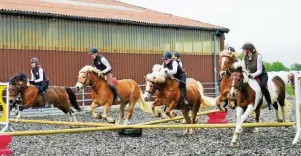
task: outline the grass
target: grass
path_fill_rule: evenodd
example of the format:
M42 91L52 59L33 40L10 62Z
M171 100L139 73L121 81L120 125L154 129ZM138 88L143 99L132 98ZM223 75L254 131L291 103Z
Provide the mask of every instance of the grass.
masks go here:
M293 91L291 85L292 84L285 84L286 88L286 91L289 96L293 96Z

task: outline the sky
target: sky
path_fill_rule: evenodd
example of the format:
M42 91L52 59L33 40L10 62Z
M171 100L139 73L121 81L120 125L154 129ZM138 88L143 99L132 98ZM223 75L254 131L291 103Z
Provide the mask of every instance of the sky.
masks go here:
M229 33L224 35L226 38L225 43L234 47L236 51L241 52L242 45L246 42L253 42L258 52L262 54L264 61L272 62L279 61L283 62L287 67L295 63L301 63L301 54L298 55L298 51L301 51L301 0L119 0L119 1L154 10L203 22L225 27L230 29Z

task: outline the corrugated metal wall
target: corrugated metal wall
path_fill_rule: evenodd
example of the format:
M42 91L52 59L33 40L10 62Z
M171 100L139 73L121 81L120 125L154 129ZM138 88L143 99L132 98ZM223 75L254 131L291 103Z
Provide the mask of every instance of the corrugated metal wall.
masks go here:
M185 68L189 77L195 78L204 82L213 82L213 43L212 32L206 31L165 28L145 27L129 25L108 24L96 22L76 21L54 18L43 18L35 17L15 16L0 14L0 55L2 62L0 65L0 81L7 81L9 77L17 72L24 72L29 74L30 66L29 62L30 58L34 56L38 57L48 74L52 85L62 85L73 86L76 82L77 74L81 67L92 62L90 58L87 54L88 49L92 46L97 46L104 56L106 56L112 63L114 75L119 79L126 78L130 78L136 80L139 84L143 83L143 76L150 71L153 64L162 62L161 58L161 54L164 50L177 51L182 54ZM217 51L220 51L220 46L222 42L218 39L216 45Z

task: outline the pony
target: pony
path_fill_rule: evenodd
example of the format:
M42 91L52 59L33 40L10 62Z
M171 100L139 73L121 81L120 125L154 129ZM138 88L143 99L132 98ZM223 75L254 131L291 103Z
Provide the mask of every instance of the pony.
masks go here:
M13 110L18 116L17 115L17 120L21 119L21 114L24 108L25 109L26 109L30 107L40 107L44 106L45 102L41 96L38 92L38 88L33 85L29 85L27 76L23 73L19 73L12 76L9 81L9 103L13 105ZM51 86L45 91L49 103L54 105L54 107L56 107L62 111L67 115L69 112L70 121L74 121L77 122L77 119L75 118L73 109L70 107L73 106L78 112L82 111L77 102L76 96L72 89L68 87ZM19 111L14 108L16 107L16 103L21 103L21 107Z
M234 108L235 102L229 97L230 85L230 76L232 72L231 69L232 69L232 65L236 62L241 62L236 53L228 50L224 50L220 52L219 59L220 72L219 75L220 80L219 87L219 94L217 98L216 99L216 104L221 112L223 112L227 111L224 107L219 104L224 101L228 104L230 108Z
M168 107L165 112L171 119L175 116L170 112L175 109L181 109L183 115L186 121L186 124L194 124L196 123L196 119L197 113L200 107L201 98L201 94L198 89L194 86L190 85L187 85L187 99L189 103L188 105L183 104L183 103L181 99L181 94L180 89L179 87L180 83L178 80L171 76L167 74L162 70L154 70L154 68L156 68L161 65L159 65L155 64L153 68L153 72L148 74L147 73L146 79L147 77L147 81L151 82L155 89L159 91L156 94L157 99L152 105L152 107L153 111L155 107L158 106L166 105ZM190 134L194 133L194 129L190 128L192 129L186 129L183 134L186 134L190 132ZM189 115L189 111L193 112L192 113L192 117L190 119ZM146 92L150 91L146 87ZM158 99L159 99L161 100L159 102Z
M249 72L245 70L240 62L233 63L233 68L234 72L231 73L230 79L231 83L230 96L231 99L236 99L237 106L236 109L237 120L236 127L230 146L235 147L238 137L242 130L242 124L247 118L251 113L255 111L256 117L255 119L257 123L259 122L260 110L268 107L267 104L266 99L264 98L259 85L258 80L249 77ZM271 99L273 104L273 106L276 110L276 114L277 122L286 122L286 117L288 113L289 104L285 97L285 84L283 80L278 76L276 76L271 79L269 79L268 84L268 89L271 95ZM278 111L278 104L280 105L282 113L282 119L279 118ZM255 132L259 131L256 127Z
M101 72L102 71L90 65L86 65L80 69L77 82L75 88L79 91L85 87L90 86L92 91L92 104L89 106L88 111L95 118L102 119L110 123L115 123L115 119L108 116L108 112L112 105L120 105L120 111L119 120L117 124L122 124L123 121L123 125L127 125L133 115L134 107L139 102L139 108L143 111L148 113L153 114L153 112L151 108L144 100L141 88L139 86L136 82L131 79L127 79L117 80L115 85L118 93L121 99L121 103L114 99L114 95L107 83L105 77ZM104 111L102 115L95 113L94 109L101 106L104 106ZM128 103L129 105L128 112L126 120L124 121L124 116L125 108ZM159 112L156 112L154 116L159 116Z
M212 107L216 105L215 99L204 95L204 89L202 84L198 81L192 78L187 78L186 83L187 85L191 85L196 87L199 91L201 95L201 102L200 100L201 105L199 111L200 112L202 108L206 109L207 108ZM160 98L164 98L165 97L160 97L160 95L159 91L154 88L154 85L145 77L145 86L144 99L149 102L151 95L156 94L159 96L156 96L156 103L162 102L165 100ZM157 64L156 63L153 67L153 71L157 71L161 70L161 65ZM186 123L185 118L182 122L182 123ZM197 120L201 117L198 116L196 120ZM170 113L172 113L175 115L177 115L173 112ZM166 116L163 117L166 118Z
M290 73L287 75L288 81L288 83L291 83L293 94L294 97L295 95L295 86L294 73ZM297 73L299 73L298 71Z

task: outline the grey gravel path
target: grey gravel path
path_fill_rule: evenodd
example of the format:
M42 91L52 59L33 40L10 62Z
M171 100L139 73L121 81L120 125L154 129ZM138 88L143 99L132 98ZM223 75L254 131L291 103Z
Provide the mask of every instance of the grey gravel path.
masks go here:
M183 129L144 129L142 137L133 138L127 137L120 137L115 131L96 132L65 134L34 136L27 136L13 137L13 140L9 147L13 150L14 154L18 156L24 155L33 156L60 155L68 156L97 155L129 155L127 156L142 155L148 156L157 155L217 155L281 155L301 155L301 142L294 146L291 144L295 134L295 129L292 127L288 128L260 128L259 133L243 132L239 140L239 146L236 150L229 147L234 129L198 129L196 135L183 135ZM67 126L41 125L35 124L20 124L14 124L14 130L32 130L55 129L59 129L70 128ZM136 109L131 123L139 123L154 120L151 116ZM261 121L275 121L275 114L267 109L262 111ZM29 119L56 120L68 121L68 116L45 116L43 117L32 117ZM86 122L102 122L102 121L94 119L88 114L82 114L77 117L79 121ZM235 111L229 110L228 122L235 122ZM111 110L110 114L117 119L119 111ZM199 122L204 122L208 119L204 115ZM296 113L292 110L293 115Z

